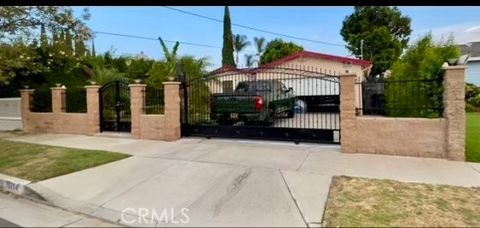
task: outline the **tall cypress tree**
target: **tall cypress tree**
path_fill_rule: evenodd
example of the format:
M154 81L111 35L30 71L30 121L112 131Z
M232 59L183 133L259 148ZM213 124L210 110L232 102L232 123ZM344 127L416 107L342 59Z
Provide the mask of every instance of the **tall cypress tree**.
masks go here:
M65 51L67 56L72 56L73 54L73 50L72 35L68 29L66 30L65 39Z
M42 54L46 54L48 49L48 39L44 25L42 23L41 28L40 45L42 53Z
M233 37L231 29L231 25L229 9L228 6L225 6L224 19L223 43L222 54L222 64L223 66L227 65L236 66L235 64L233 52L234 52L233 41Z
M50 46L52 49L57 46L59 41L59 37L56 29L53 29L52 32L52 41L50 45Z
M62 29L60 33L60 36L58 42L55 46L56 46L58 51L62 51L65 52L66 47L65 42L66 44L65 39L65 33L63 29Z
M92 48L90 49L92 49L91 53L92 57L96 57L95 46L94 45L94 41L92 38Z
M68 56L72 56L73 54L73 42L72 34L71 34L69 29L67 29L67 32L65 34L65 54Z
M86 48L83 39L79 36L77 35L75 38L75 56L81 58L85 57L86 52Z

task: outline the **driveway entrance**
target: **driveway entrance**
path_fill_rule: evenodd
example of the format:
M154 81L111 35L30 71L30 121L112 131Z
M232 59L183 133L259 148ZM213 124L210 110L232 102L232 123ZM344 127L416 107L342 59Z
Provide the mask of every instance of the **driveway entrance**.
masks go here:
M339 117L339 98L340 92L338 76L311 70L302 70L298 68L254 68L252 69L238 69L231 72L217 73L197 78L184 78L183 85L183 94L184 100L182 120L182 136L196 136L226 138L266 139L285 141L306 142L339 143L340 122Z

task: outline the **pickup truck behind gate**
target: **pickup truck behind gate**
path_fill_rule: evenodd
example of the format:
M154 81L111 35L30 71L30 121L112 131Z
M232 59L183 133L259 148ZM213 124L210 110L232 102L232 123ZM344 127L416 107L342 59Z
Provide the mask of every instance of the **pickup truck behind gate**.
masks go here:
M276 118L282 116L293 117L296 97L293 93L292 88L287 89L283 83L278 80L260 80L256 81L244 81L239 83L233 92L227 93L219 93L211 95L210 106L210 118L216 121L221 125L233 124L240 121L246 124L272 124Z

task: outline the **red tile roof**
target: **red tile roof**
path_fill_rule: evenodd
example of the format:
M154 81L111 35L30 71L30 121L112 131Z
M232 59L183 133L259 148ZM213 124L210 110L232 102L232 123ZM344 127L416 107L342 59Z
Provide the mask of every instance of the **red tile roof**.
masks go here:
M284 57L275 61L259 66L259 69L237 69L236 67L228 65L219 68L209 73L209 75L212 75L225 72L243 71L247 71L251 70L256 71L260 70L262 68L267 68L277 66L294 60L300 58L304 58L304 57L308 58L323 59L339 62L346 63L350 63L353 65L360 65L366 67L371 66L372 62L370 61L351 58L338 56L319 53L307 51L301 51L289 56Z
M287 62L300 58L304 57L311 58L320 59L324 59L339 62L346 63L350 62L353 65L369 66L372 65L372 62L365 60L356 59L352 58L338 56L319 53L307 51L302 51L294 54L269 63L264 65L265 66L273 66L280 65Z
M238 70L235 66L229 65L225 65L221 67L214 70L210 72L209 71L209 75L213 75L221 73L234 71L238 71L239 69Z

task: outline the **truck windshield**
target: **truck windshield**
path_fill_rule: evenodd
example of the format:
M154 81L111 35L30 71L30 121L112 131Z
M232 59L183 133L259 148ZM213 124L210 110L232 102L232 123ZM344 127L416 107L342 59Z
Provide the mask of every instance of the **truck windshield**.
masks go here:
M257 81L255 82L240 82L237 87L236 90L238 92L250 92L267 91L271 91L271 85L269 82L265 81Z

